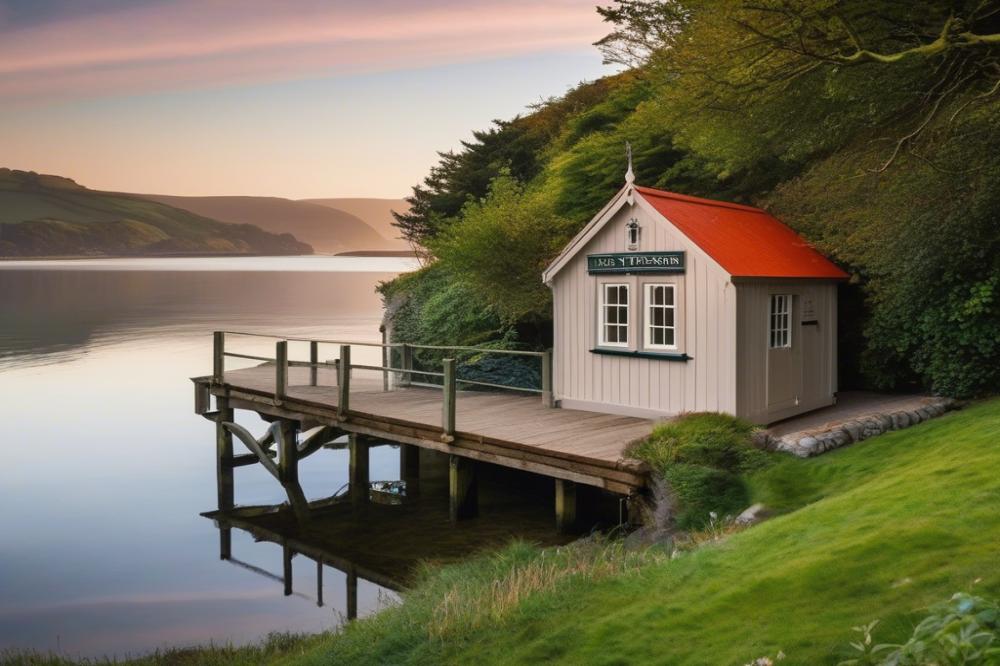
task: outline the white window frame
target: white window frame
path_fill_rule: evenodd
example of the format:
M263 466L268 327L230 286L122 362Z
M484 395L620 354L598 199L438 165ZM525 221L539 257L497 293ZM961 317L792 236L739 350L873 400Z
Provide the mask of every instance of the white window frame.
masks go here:
M771 294L769 298L768 323L768 349L786 349L792 347L792 328L791 323L793 294Z
M665 350L678 350L678 316L677 289L674 283L644 283L644 299L643 308L645 319L643 324L644 334L644 347L648 349ZM656 344L652 342L652 331L654 327L652 314L654 307L672 311L672 325L655 326L655 328L669 329L672 333L673 344ZM652 295L655 288L669 289L671 294L671 305L654 305Z
M632 292L630 284L625 282L600 282L599 315L598 325L599 329L599 346L606 347L628 348L630 343ZM622 303L611 304L607 302L608 288L624 288L626 296L626 302L623 307ZM610 307L618 308L625 307L625 322L608 323L607 312ZM625 341L611 342L607 339L607 326L615 326L619 328L619 334L623 329L625 333Z

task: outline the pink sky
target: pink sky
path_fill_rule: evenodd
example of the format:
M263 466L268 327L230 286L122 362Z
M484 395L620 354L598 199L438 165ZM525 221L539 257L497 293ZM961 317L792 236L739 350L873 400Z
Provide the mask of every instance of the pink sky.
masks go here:
M590 45L606 31L591 1L561 0L539 3L521 1L343 2L233 0L122 3L92 0L93 12L81 15L80 4L68 3L62 11L16 13L0 1L0 143L5 146L2 166L62 173L93 187L178 193L244 193L313 196L400 195L426 173L437 149L448 149L493 118L516 113L540 97L563 93L569 85L601 74L598 55ZM240 130L265 108L287 116L301 108L334 104L353 136L366 135L369 149L396 160L390 179L377 172L344 171L319 165L307 146L317 141L332 148L352 143L343 126L324 129L315 117L296 130L296 118L288 117L286 127L269 115L268 134L257 134L255 151ZM351 108L361 104L396 106L395 126L387 131L385 113ZM314 103L304 88L283 88L281 84L312 81L316 86ZM401 101L395 92L423 81L434 90L413 90ZM142 152L129 159L134 152L136 137L142 137ZM211 171L198 169L194 150ZM274 184L274 191L254 191L264 183ZM305 145L298 158L287 147ZM183 149L185 131L192 139L187 153ZM142 118L159 118L157 125L144 125ZM248 93L235 105L234 90Z

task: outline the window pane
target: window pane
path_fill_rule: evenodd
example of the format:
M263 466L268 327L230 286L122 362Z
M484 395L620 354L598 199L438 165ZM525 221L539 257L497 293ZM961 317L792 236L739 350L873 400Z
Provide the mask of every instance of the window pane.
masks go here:
M665 320L665 325L670 326L674 326L674 308L668 308L664 310Z
M664 304L672 306L674 303L674 290L671 286L671 288L664 288Z
M605 289L606 299L606 303L611 304L615 304L619 301L617 301L618 292L616 287L610 286L606 286Z
M628 288L625 286L618 286L619 294L619 303L624 304L628 304Z
M671 327L671 329L664 329L664 344L671 346L675 345L674 338L674 331Z

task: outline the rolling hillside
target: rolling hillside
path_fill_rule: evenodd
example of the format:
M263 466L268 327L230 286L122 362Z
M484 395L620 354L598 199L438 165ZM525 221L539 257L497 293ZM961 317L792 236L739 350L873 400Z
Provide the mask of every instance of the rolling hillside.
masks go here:
M313 249L290 234L273 234L249 224L228 224L167 205L132 195L91 190L68 178L0 168L0 257L77 256L125 255L132 256L156 255L243 254L270 255L311 254Z
M367 223L365 219L345 211L307 202L274 197L240 196L220 196L196 197L161 195L138 195L148 199L180 208L225 222L235 224L253 224L273 233L289 233L311 245L319 253L336 253L354 250L397 249Z
M400 230L393 226L394 219L392 215L393 211L404 213L410 210L410 204L402 199L370 198L322 198L318 199L307 199L302 201L319 205L343 211L362 219L388 241L390 249L406 250L410 249L410 245L400 238Z

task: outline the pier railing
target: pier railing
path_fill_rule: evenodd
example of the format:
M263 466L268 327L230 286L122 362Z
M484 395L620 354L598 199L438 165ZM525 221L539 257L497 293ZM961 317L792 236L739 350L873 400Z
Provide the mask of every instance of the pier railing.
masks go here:
M260 333L232 331L216 331L213 335L213 383L225 384L225 358L251 360L275 364L275 399L280 402L288 396L290 367L309 367L309 386L318 386L320 369L334 369L338 394L338 416L346 418L350 411L352 370L367 370L381 373L383 392L415 386L442 389L442 427L446 436L454 435L456 401L459 385L539 394L545 407L554 407L552 384L552 351L528 351L462 346L444 346L386 342L383 335L383 342L352 341L278 336ZM523 386L458 377L456 357L470 355L502 355L538 358L540 363L540 386ZM226 349L226 339L233 336L275 339L274 357L234 352ZM351 362L351 347L380 348L382 364L374 365ZM440 370L420 369L414 362L415 352L429 352L441 357ZM289 342L308 343L309 361L294 360L289 357ZM320 360L320 345L336 346L340 352L338 358L328 361Z

